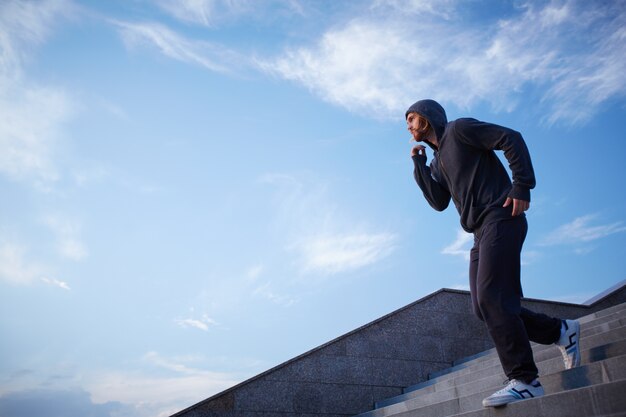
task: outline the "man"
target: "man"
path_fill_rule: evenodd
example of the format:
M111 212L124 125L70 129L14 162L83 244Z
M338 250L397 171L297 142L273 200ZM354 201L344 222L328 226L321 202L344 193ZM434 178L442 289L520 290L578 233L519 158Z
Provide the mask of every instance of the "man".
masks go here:
M511 402L544 395L544 390L537 378L538 373L529 341L545 344L556 344L562 351L566 369L580 365L579 341L580 329L578 321L553 318L521 307L520 254L527 231L526 212L530 206L530 191L535 185L534 173L528 149L520 133L508 128L468 118L459 119L448 123L445 111L435 100L421 100L412 105L405 114L408 128L415 141L427 144L434 152L434 158L428 166L425 146L417 145L410 152L414 163L414 177L429 204L437 211L446 210L451 198L459 213L463 229L474 234L474 245L470 253L470 289L474 313L484 322L495 345L502 367L509 381L506 386L483 400L483 406L501 406ZM512 181L496 154L496 150L503 151L512 172Z

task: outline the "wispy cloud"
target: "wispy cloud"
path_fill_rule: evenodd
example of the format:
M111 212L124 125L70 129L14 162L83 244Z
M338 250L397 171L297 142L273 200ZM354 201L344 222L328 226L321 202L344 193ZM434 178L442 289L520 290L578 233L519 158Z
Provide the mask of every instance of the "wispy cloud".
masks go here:
M41 278L41 280L45 283L49 285L58 287L65 290L71 290L71 289L67 283L56 279L43 277L45 278Z
M22 246L9 243L0 244L0 279L13 284L29 284L38 279L41 279L47 272L45 268L40 265L26 261L25 257L26 251Z
M334 274L358 269L376 263L390 254L393 250L396 236L390 233L378 233L372 234L360 233L358 234L345 234L312 236L304 239L296 244L295 248L299 253L301 265L303 272L309 273Z
M259 286L253 291L253 295L260 297L269 301L273 303L287 307L291 306L298 302L297 298L289 295L277 293L272 287L271 282L265 282Z
M297 298L287 294L281 284L283 283L274 284L270 281L260 279L266 270L266 266L262 264L258 264L250 267L245 273L245 278L253 296L281 306L288 307L298 302ZM280 289L276 289L277 285Z
M59 17L69 15L74 7L70 1L56 0L50 0L39 2L8 1L0 3L0 147L3 151L0 155L0 173L17 180L31 181L45 191L60 176L54 162L56 145L62 136L62 127L72 114L74 105L66 92L59 88L37 85L23 76L23 67L32 49L46 40Z
M76 220L72 220L61 216L57 216L49 215L44 220L45 224L55 233L57 241L56 247L59 254L64 258L79 262L88 256L88 251L85 245L80 238L81 230L81 226Z
M188 23L196 24L208 27L212 27L221 22L239 17L243 15L257 17L268 17L266 16L259 16L270 10L275 14L277 13L286 12L290 14L303 14L303 7L299 0L265 0L261 6L256 0L156 0L160 8L178 20Z
M550 122L563 121L576 123L586 121L594 115L600 104L611 98L626 94L626 41L626 9L621 2L607 2L600 5L579 0L553 1L546 3L525 2L521 16L500 22L500 28L489 49L490 58L501 68L507 66L511 76L522 75L524 82L532 83L546 89L542 101L550 108L545 119Z
M204 41L192 40L187 38L159 23L136 23L116 21L114 23L118 28L123 40L128 47L147 45L156 47L161 53L170 58L190 64L198 65L208 70L223 73L235 73L246 64L247 60L242 60L238 54L220 45Z
M402 29L376 22L354 20L342 28L325 33L316 46L291 49L275 60L259 61L259 67L263 70L300 83L329 102L339 105L353 111L363 111L372 116L392 117L414 99L413 86L407 88L408 67L415 70L415 57L410 51L407 32Z
M491 103L496 110L512 111L528 88L538 88L542 103L537 109L537 116L546 114L546 122L563 121L573 123L589 120L605 100L626 94L626 64L623 57L626 53L626 10L619 2L598 4L577 0L534 3L528 2L496 25L475 23L470 25L457 19L443 19L431 13L419 13L419 25L415 24L416 14L425 4L417 0L408 14L400 8L377 17L369 15L354 18L343 25L328 30L315 45L292 48L276 59L261 62L259 66L266 71L300 83L331 103L377 117L400 117L409 104L419 98L432 97L464 109L481 102ZM446 2L448 10L460 6L460 2Z
M380 261L393 252L397 236L393 232L375 230L362 224L352 216L345 213L347 209L341 209L328 198L328 186L324 181L310 176L272 173L261 176L258 181L275 187L274 201L277 225L276 229L284 233L287 241L286 248L291 252L296 254L296 266L302 274L326 276L356 270Z
M600 225L590 225L594 220L598 218L598 215L592 214L575 218L572 222L560 226L552 232L547 235L541 242L542 245L572 244L589 242L606 237L615 233L626 232L626 227L622 221Z
M10 401L31 408L25 408L25 412L16 416L31 417L33 406L40 405L55 415L131 416L136 417L167 417L202 399L222 391L250 376L250 368L257 369L260 363L249 358L221 358L217 361L196 355L188 355L168 357L150 350L124 369L103 369L92 366L82 369L71 364L54 362L51 369L39 368L35 370L22 369L0 380L0 408ZM223 367L220 361L239 364L242 374L218 372L205 369L206 362L218 362L216 366ZM53 378L49 375L61 375Z
M449 288L459 290L470 291L470 289L469 284L459 284L448 287Z
M473 241L473 235L464 231L462 229L457 232L456 240L444 248L441 252L443 254L463 257L466 261L470 259L470 251Z
M487 20L463 21L459 10L468 8L462 1L448 0L435 4L425 1L372 0L367 7L352 10L351 17L340 24L335 24L313 44L291 47L274 58L250 58L253 54L228 48L220 44L188 38L159 23L139 23L115 22L128 46L151 45L170 58L204 67L212 71L227 73L253 68L299 83L330 102L355 112L361 112L375 118L399 118L410 103L419 98L431 97L463 109L482 103L489 103L498 111L513 111L530 90L536 89L538 99L533 114L548 123L560 122L577 123L589 120L607 100L626 94L626 64L622 58L626 53L626 11L619 2L598 5L580 0L529 2L511 8L508 18L495 22ZM261 14L277 8L296 13L304 13L296 1L277 1L260 9L248 0L187 0L182 2L159 0L159 6L178 20L209 26L218 17Z
M204 315L199 319L190 318L182 319L177 319L176 322L178 325L184 328L195 328L204 331L208 331L210 327L217 326L218 324L217 322L206 315Z
M249 0L157 0L157 4L164 10L176 18L186 22L208 26L212 26L216 20L221 19L225 14L232 15L240 14L251 9L252 5Z
M209 26L213 18L215 6L217 2L214 0L180 0L176 1L172 0L157 0L157 4L164 10L176 18L183 21Z
M36 414L44 414L50 416L92 416L97 417L124 416L137 415L132 407L113 402L103 403L96 403L90 398L90 394L84 390L74 389L45 389L40 388L13 392L0 396L0 409L4 410L13 417L30 417Z
M138 416L149 416L148 411L152 411L154 415L170 415L202 399L217 393L241 381L241 377L235 375L204 370L191 367L183 361L165 357L154 351L145 354L142 360L145 364L154 368L154 372L136 371L91 371L85 378L85 387L91 394L95 403L117 402L136 405ZM159 369L165 371L164 375L153 375Z
M377 12L384 12L390 9L407 14L417 14L423 16L429 14L446 19L450 19L454 12L456 6L459 0L440 0L436 2L428 0L373 0L371 8L372 9Z
M141 359L146 362L159 368L163 368L169 370L179 373L188 374L202 374L203 371L191 368L182 361L177 361L173 359L164 357L155 351L148 351Z
M262 273L264 269L264 267L262 264L258 264L251 267L247 270L245 274L247 278L251 281L255 281Z

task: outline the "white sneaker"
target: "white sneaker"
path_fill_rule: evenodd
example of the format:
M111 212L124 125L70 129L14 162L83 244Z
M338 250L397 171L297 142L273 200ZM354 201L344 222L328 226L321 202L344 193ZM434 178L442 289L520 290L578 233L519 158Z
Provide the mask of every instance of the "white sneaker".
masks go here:
M484 399L482 403L484 407L496 407L505 405L509 403L532 398L540 397L544 395L544 390L540 382L536 379L529 384L513 379L508 382L507 386Z
M562 320L562 325L561 338L555 343L561 351L566 369L570 369L579 366L581 361L580 354L580 325L578 321L574 320Z

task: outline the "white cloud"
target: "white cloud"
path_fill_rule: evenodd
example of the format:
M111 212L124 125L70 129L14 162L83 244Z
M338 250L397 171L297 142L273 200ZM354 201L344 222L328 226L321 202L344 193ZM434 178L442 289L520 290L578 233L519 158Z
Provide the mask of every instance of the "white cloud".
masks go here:
M96 403L119 402L134 406L138 416L161 416L166 417L205 398L220 392L240 382L243 378L232 374L209 371L190 367L183 361L164 357L156 352L147 352L143 358L143 362L151 368L143 371L91 370L84 373L82 386L91 393L92 400ZM159 371L165 373L158 376Z
M441 252L443 254L463 257L466 261L470 259L470 250L473 243L473 234L468 233L461 229L457 233L456 240L444 248Z
M578 0L526 4L515 12L514 16L500 21L498 25L476 23L472 26L455 19L446 20L430 13L421 13L417 24L415 10L426 5L421 1L414 2L413 14L403 13L402 7L378 17L358 17L327 31L315 45L290 49L278 58L258 63L263 70L300 83L328 101L354 111L382 118L400 118L407 106L417 99L430 97L461 108L467 108L480 102L489 102L497 110L512 111L523 97L527 88L537 88L543 103L533 109L548 122L563 121L573 123L591 118L603 101L626 94L626 23L626 9L617 4L602 5ZM451 10L456 2L445 2Z
M69 99L62 92L43 87L27 87L19 83L6 88L0 87L0 148L4 149L0 156L0 172L14 179L23 180L31 180L45 190L47 184L55 181L60 177L54 162L54 150L60 134L60 126L67 118L70 113Z
M262 19L267 17L267 14L271 15L287 13L290 15L296 14L301 15L305 12L301 3L297 0L266 0L261 4L254 0L157 0L157 3L161 9L180 21L210 27L214 26L218 23L225 20L236 18L246 15Z
M260 276L264 269L264 265L259 264L249 268L246 272L246 276L250 281L254 281Z
M457 290L471 291L470 290L469 284L458 284L450 287L449 288Z
M232 368L233 363L241 365L235 368L246 369L243 374L218 372L200 368L197 364L206 363L205 357L192 355L171 357L166 357L153 350L144 354L136 364L137 369L127 364L126 369L104 369L93 367L81 369L70 363L56 362L47 369L43 366L33 370L20 369L0 381L0 397L6 398L10 396L17 398L36 389L44 388L53 391L77 390L88 392L93 404L116 403L121 413L112 415L140 417L167 417L203 399L220 392L240 382L249 376L250 368L256 369L260 364L247 358L220 358ZM64 399L58 396L59 402L55 403L60 408L75 409L74 404L64 404ZM61 410L57 415L65 415ZM224 367L223 363L216 366Z
M92 183L101 182L112 174L107 169L101 166L91 166L80 170L75 170L72 175L74 180L75 184L82 187Z
M188 318L186 319L177 319L176 322L178 325L184 328L188 328L189 327L198 329L204 331L208 331L210 327L217 326L218 324L217 322L206 315L203 315L201 319Z
M209 26L212 19L216 2L215 0L157 0L157 4L164 10L176 18L180 20Z
M276 304L288 307L298 302L297 298L287 295L279 294L274 291L270 282L267 282L257 287L253 292L253 295L257 296L272 302Z
M232 15L240 14L247 11L251 10L253 4L248 0L158 0L158 5L164 10L179 20L206 26L211 26L214 22L225 14Z
M80 238L81 226L76 220L72 220L59 216L47 216L44 221L47 226L56 234L57 240L57 252L63 257L75 261L80 261L88 256L88 251L85 245Z
M39 265L32 263L25 262L25 250L23 247L9 243L0 244L0 279L13 284L29 284L46 274L45 268Z
M308 273L334 274L358 269L370 265L379 261L390 254L394 248L395 235L388 233L380 233L374 234L360 233L358 234L316 235L301 240L295 245L295 249L299 252L301 265L303 272Z
M578 255L586 255L590 253L595 250L595 247L593 246L584 246L586 247L581 247L574 249L574 253L575 253Z
M269 301L276 304L288 307L294 304L298 301L296 298L289 295L278 293L274 288L275 286L269 281L261 283L259 278L265 269L265 266L260 263L249 268L245 273L246 283L250 285L249 289L252 289L252 295Z
M51 278L44 278L40 279L47 284L56 287L58 287L65 290L70 291L71 289L67 282L61 281L57 279Z
M71 239L66 239L60 242L59 247L59 251L62 256L76 261L82 260L86 257L88 253L83 243L77 240L69 238Z
M418 16L429 14L446 19L450 19L459 0L440 0L435 2L430 0L373 0L371 8L377 12L384 12L390 8L395 10L397 12L401 12L405 14L414 14Z
M219 45L203 41L191 40L158 23L133 23L116 21L115 24L119 29L122 38L128 47L132 47L145 44L156 47L161 53L170 58L183 62L200 66L209 70L222 73L230 73L245 66L246 61L237 54Z
M274 229L284 234L288 242L286 248L296 254L296 265L301 272L307 274L319 274L323 276L355 270L376 263L390 254L394 249L396 235L389 232L377 232L355 220L355 216L345 214L346 209L339 209L328 196L328 188L325 182L316 178L304 175L267 174L259 177L259 182L272 185L276 190L274 197L276 225Z
M533 82L546 91L542 99L549 109L545 119L550 122L565 121L574 123L587 121L595 114L599 105L608 99L626 94L626 62L623 58L626 54L626 10L620 2L598 4L577 0L552 1L538 5L526 2L523 14L518 18L502 21L497 35L493 40L491 49L492 59L498 67L508 66L511 76L521 76L525 82Z
M40 2L7 1L0 4L0 147L3 151L0 155L0 172L14 179L31 181L44 190L60 176L54 162L54 155L56 144L62 135L61 127L72 113L73 104L67 93L60 89L48 86L40 86L25 78L23 74L23 67L33 47L44 42L49 35L51 28L60 16L68 15L73 7L71 1L49 0Z
M414 98L411 90L415 87L407 85L409 69L420 65L410 50L406 32L402 29L368 22L352 21L341 29L327 32L315 47L292 49L274 61L259 62L260 68L268 72L277 74L286 79L299 82L329 102L339 105L353 111L363 111L374 116L391 117Z
M118 403L111 403L97 404L92 401L88 392L75 388L58 390L47 388L39 387L23 391L16 391L0 397L0 410L12 410L8 412L12 417L31 417L35 415L60 416L79 416L106 417L115 416L119 417L128 416L141 417L131 408ZM38 412L32 410L45 410L45 412Z
M590 225L591 222L599 216L593 214L579 217L570 222L559 227L549 234L542 240L541 244L546 245L569 244L584 243L603 238L616 233L626 232L626 228L621 221L602 225Z
M45 283L49 285L56 286L62 289L67 290L71 290L71 289L67 283L56 279L53 279L44 277L40 279Z
M139 373L122 371L105 373L98 375L101 380L89 382L88 388L95 403L103 403L113 401L118 401L125 404L134 404L139 410L144 409L158 410L158 415L167 416L179 411L205 398L218 393L240 381L234 380L228 375L215 374L206 372L199 374L165 377L153 377Z

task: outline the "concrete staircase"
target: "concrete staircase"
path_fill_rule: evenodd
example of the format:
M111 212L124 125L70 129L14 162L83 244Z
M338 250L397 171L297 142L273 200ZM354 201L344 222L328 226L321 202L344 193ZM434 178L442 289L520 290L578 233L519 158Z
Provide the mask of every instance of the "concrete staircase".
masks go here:
M575 417L590 416L607 417L626 416L626 302L580 318L582 362L580 367L565 371L560 351L554 346L533 344L534 355L540 374L540 380L546 392L544 397L521 401L497 408L483 408L482 399L501 388L506 380L494 349L455 362L451 368L431 374L428 380L417 385L405 388L403 394L376 403L374 410L358 415L358 417L385 417L389 416L406 417L447 417L452 416L475 417L500 416L531 417L541 416L560 417Z

